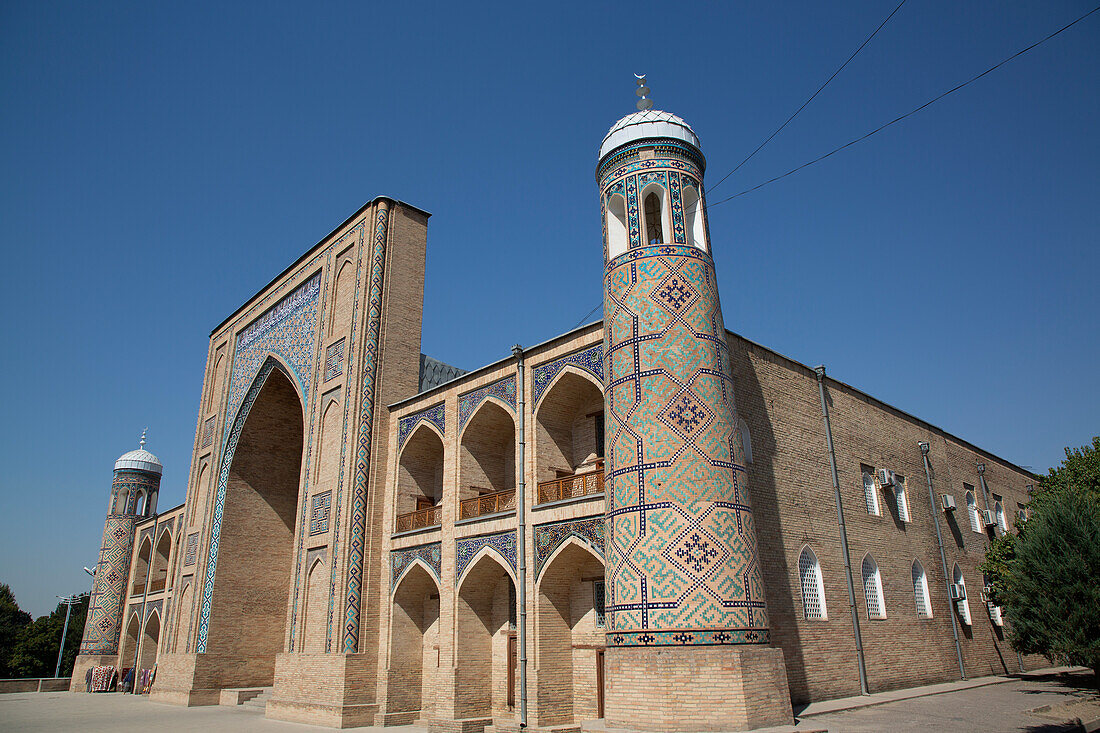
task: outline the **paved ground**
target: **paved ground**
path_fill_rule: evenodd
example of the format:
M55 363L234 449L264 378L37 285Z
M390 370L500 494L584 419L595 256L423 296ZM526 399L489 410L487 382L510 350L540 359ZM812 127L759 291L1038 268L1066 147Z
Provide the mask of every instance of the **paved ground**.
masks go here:
M1076 717L1086 721L1100 719L1100 698L1085 671L1035 674L1002 682L997 678L935 686L844 701L821 703L801 711L798 725L772 731L848 733L881 732L914 733L982 731L992 733L1068 733L1083 729L1066 721ZM138 696L115 694L21 693L0 695L0 731L78 731L82 733L146 733L151 730L272 732L327 731L331 729L264 719L260 709L241 706L185 708L155 704ZM411 726L378 730L411 733L422 730ZM839 709L858 702L864 707Z

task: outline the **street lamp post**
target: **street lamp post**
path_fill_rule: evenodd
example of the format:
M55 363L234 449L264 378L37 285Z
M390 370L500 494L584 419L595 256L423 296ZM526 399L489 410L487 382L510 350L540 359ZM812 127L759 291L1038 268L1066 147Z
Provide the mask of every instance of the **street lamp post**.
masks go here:
M82 599L83 594L63 597L57 596L61 603L65 603L67 608L66 615L60 642L57 663L55 669L55 678L59 677L68 625L71 612L71 606Z

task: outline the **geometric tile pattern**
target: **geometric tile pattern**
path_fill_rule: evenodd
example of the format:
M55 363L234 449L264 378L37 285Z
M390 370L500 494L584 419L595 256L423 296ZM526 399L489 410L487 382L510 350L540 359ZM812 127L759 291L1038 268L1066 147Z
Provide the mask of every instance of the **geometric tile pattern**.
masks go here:
M445 407L444 402L400 419L398 430L398 450L402 447L413 431L421 422L428 422L437 427L440 433L445 435Z
M551 362L533 368L532 379L533 404L537 404L542 395L558 375L567 365L571 365L591 374L603 384L603 343L597 343L591 347L565 356Z
M634 247L607 264L605 272L605 407L608 437L607 512L608 644L615 645L739 644L768 642L768 627L752 512L748 503L744 454L736 416L729 358L712 261L707 253L695 246L660 244ZM683 169L684 163L672 160L667 168Z
M375 390L379 352L383 281L387 248L389 213L388 205L383 201L378 204L375 221L368 296L367 324L364 336L363 350L361 406L355 477L351 502L350 530L347 553L348 571L342 651L346 653L358 652L366 526L367 482L370 463L374 424Z
M390 556L391 560L391 593L395 591L397 581L411 564L418 560L422 562L430 569L438 584L441 576L441 542L436 542L419 546L392 551Z
M229 403L225 414L235 418L237 410L269 351L281 357L290 368L291 375L301 387L301 393L308 396L311 379L311 362L316 349L315 338L316 319L322 274L318 272L300 285L255 320L238 335L231 379Z
M507 531L505 532L459 539L456 543L456 563L455 578L457 584L466 568L481 549L487 547L504 560L507 565L515 571L517 566L517 558L516 531Z
M515 376L513 375L459 397L459 427L460 431L482 402L489 397L494 397L511 407L514 412L516 405L516 385Z
M309 533L311 536L321 534L327 532L329 527L329 517L331 502L331 491L326 491L313 496L310 515L310 528Z
M544 565L557 548L570 537L576 537L596 551L600 557L604 558L605 531L604 533L605 518L602 514L598 516L539 525L534 526L535 560L534 578L537 582Z
M323 381L327 381L343 373L345 342L345 338L341 338L340 340L330 345L326 351L324 379Z
M134 537L134 530L138 517L133 515L109 514L105 523L104 533L79 654L117 654L122 620L124 596L128 580Z

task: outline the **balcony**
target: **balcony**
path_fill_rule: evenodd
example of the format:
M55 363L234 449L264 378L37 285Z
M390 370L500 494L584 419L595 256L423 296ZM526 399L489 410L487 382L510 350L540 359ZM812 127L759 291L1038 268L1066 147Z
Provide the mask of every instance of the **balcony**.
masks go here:
M165 589L166 579L162 578L151 582L149 586L149 593L154 593L162 591Z
M146 585L143 583L135 583L132 587L131 596L138 596L144 594Z
M514 488L502 491L485 493L473 498L462 500L460 505L459 520L470 519L485 515L512 510L516 509L516 498Z
M438 506L429 507L405 514L397 515L396 532L405 532L439 525L441 523L442 507Z
M586 473L561 477L551 481L538 483L537 504L543 504L563 500L599 494L604 493L604 470L599 470Z

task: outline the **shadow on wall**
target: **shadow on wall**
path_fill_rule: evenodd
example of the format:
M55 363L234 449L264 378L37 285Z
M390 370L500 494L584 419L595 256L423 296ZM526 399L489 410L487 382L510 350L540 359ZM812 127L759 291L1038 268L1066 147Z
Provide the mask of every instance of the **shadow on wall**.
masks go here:
M781 525L782 510L779 504L775 461L777 443L763 391L750 362L746 348L733 348L730 353L734 376L734 391L738 415L749 425L753 462L748 466L750 498L757 535L758 555L763 575L772 645L783 649L791 697L795 705L809 700L809 694L802 645L795 620L801 612L800 605L795 602L788 579L795 570L787 566L787 549L783 544ZM785 623L776 623L780 619L790 619Z

